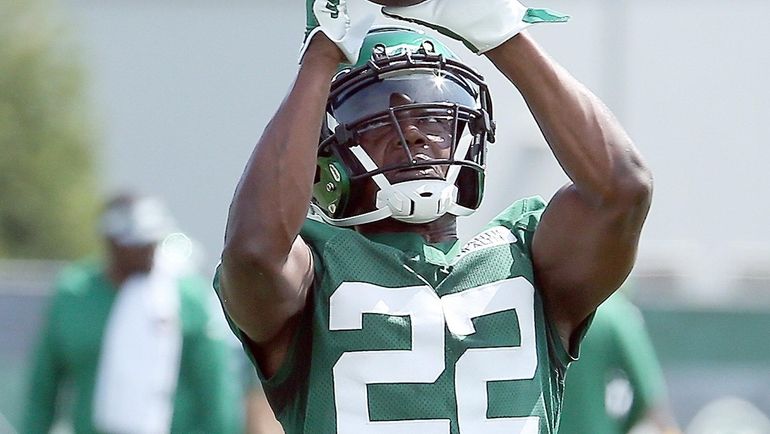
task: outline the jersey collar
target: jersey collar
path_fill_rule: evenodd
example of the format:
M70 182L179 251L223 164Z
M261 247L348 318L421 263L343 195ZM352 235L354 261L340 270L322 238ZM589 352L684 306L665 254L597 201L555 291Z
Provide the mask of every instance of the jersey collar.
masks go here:
M366 234L365 236L371 241L390 246L403 252L412 259L422 262L426 262L438 266L445 267L449 265L460 250L460 244L458 239L438 243L430 244L426 243L423 237L417 233L403 232L386 233Z

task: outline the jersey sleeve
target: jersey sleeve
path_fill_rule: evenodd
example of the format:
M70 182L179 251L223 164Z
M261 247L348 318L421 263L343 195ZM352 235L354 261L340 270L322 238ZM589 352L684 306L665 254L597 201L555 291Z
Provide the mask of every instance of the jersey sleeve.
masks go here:
M255 369L267 397L278 419L284 419L294 417L283 413L285 409L290 408L290 401L297 399L306 393L307 384L306 379L308 374L312 335L312 327L313 307L312 303L308 303L301 315L300 322L292 339L289 350L283 363L279 369L272 377L268 377L260 368L255 355L253 342L249 338L230 317L222 305L225 318L231 330L241 343L244 350ZM341 230L313 219L307 218L299 234L311 250L314 263L314 286L321 281L324 270L322 252L325 244ZM213 286L221 304L221 263L215 271ZM313 295L309 293L308 300Z
M503 211L488 224L486 229L498 226L503 226L511 230L517 239L516 244L527 257L532 259L532 243L534 235L542 215L546 208L547 204L540 196L533 196L518 200ZM565 348L554 324L548 317L546 312L546 332L551 354L564 369L570 363L577 360L579 355L580 344L585 336L594 315L588 317L573 335L570 344L570 348Z
M546 207L545 201L539 195L518 200L512 204L495 217L486 227L504 226L514 231L516 235L526 235L523 246L527 248L527 254L531 245L531 238L540 220L542 214Z

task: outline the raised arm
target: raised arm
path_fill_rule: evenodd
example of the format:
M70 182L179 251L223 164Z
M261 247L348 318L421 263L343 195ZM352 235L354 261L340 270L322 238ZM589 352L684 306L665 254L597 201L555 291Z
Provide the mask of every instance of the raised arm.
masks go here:
M535 235L532 248L536 280L543 294L550 319L556 323L563 341L568 342L573 332L600 303L620 286L631 270L641 229L650 204L652 182L650 174L627 135L606 107L589 91L546 55L522 30L535 23L565 22L570 17L545 9L528 8L515 0L435 0L408 7L385 7L384 13L393 17L426 25L462 42L475 53L484 53L521 92L554 154L572 182L555 194L545 211Z
M377 8L365 0L348 0L344 3L321 0L306 0L307 24L300 68L296 80L256 145L238 185L231 205L226 229L220 281L220 299L231 320L252 340L252 348L265 375L273 375L282 363L314 277L313 260L309 246L298 236L309 206L316 167L317 149L332 77L343 60L350 62L356 59L366 32L376 16Z
M597 306L621 285L633 267L641 229L650 205L652 186L651 174L628 136L606 106L593 94L545 54L526 33L521 33L485 54L519 90L529 107L556 158L572 182L558 191L547 206L534 237L532 249L536 280L544 295L547 310L558 328L563 341L567 342L574 331Z
M277 339L284 342L292 319L304 308L308 289L313 279L312 259L309 248L298 235L304 220L310 200L316 161L316 152L331 78L342 58L341 52L322 32L314 36L306 51L295 82L253 150L236 190L229 212L222 257L221 296L224 308L235 323L258 345L267 345Z

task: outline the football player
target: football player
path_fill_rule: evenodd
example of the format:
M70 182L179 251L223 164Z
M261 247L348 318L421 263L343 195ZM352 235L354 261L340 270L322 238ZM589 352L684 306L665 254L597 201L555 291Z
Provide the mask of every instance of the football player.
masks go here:
M547 204L535 197L516 201L463 246L456 237L456 218L474 213L482 199L487 142L494 140L495 126L489 93L482 77L461 62L443 43L418 31L399 27L368 29L378 11L362 0L307 0L308 29L297 78L254 149L231 203L222 261L214 283L231 324L257 368L269 400L286 433L552 434L556 429L566 367L577 355L579 343L596 307L622 283L630 271L651 196L651 176L634 145L610 112L597 98L546 55L523 29L536 22L564 21L565 17L545 10L527 8L513 0L430 0L411 7L383 9L388 15L437 28L491 60L525 98L557 160L571 179ZM314 216L305 218L310 204Z

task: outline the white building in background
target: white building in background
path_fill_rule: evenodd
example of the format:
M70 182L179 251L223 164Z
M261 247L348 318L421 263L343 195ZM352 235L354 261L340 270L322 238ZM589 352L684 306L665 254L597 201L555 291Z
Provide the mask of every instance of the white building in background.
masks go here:
M683 297L702 302L721 302L736 281L762 295L770 292L770 184L767 173L770 168L770 54L770 29L759 18L770 14L770 1L748 0L726 8L724 2L706 1L553 0L536 3L573 14L571 24L539 27L531 31L563 65L604 99L622 120L653 169L656 180L654 202L642 242L636 276L663 288L670 284L681 286ZM186 230L206 247L207 264L213 268L220 249L228 205L236 183L254 143L286 91L296 69L296 58L304 27L304 11L300 2L184 0L132 1L63 0L64 7L85 50L85 58L93 80L93 94L106 145L100 166L107 191L126 186L164 196ZM486 202L481 211L460 228L465 238L513 199L535 193L548 198L565 180L519 96L484 58L475 57L456 44L456 51L482 71L491 83L500 138L491 151Z

